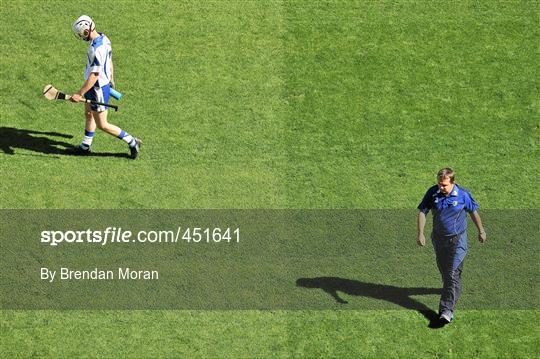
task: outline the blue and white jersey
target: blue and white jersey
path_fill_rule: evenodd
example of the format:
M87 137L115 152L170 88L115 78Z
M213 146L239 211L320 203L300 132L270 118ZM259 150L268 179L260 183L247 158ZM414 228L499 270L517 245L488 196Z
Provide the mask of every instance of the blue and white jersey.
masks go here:
M451 192L447 195L443 194L437 185L432 186L426 193L418 207L419 210L426 214L431 210L433 213L433 232L434 236L452 237L464 232L467 228L467 222L466 213L470 213L475 211L479 208L477 203L469 191L455 184Z
M110 40L106 35L99 33L100 36L96 38L91 42L87 52L87 62L85 72L85 79L86 81L91 73L99 73L98 80L94 86L95 87L103 87L107 85L111 82L112 58L112 49Z

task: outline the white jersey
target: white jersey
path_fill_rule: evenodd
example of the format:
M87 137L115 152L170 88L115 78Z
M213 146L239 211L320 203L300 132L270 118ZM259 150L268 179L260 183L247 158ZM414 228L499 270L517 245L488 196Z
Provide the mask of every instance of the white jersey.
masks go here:
M97 87L102 87L107 85L111 82L112 60L112 49L110 40L106 35L99 33L100 36L96 38L91 42L87 52L87 62L85 72L85 79L86 81L91 73L99 73L98 80L94 86Z

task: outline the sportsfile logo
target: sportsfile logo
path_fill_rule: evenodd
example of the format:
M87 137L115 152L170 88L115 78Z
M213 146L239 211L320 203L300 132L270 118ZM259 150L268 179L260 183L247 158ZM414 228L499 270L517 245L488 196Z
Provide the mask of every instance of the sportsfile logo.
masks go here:
M180 242L195 243L240 243L240 228L223 228L179 227L174 230L142 230L138 231L134 234L132 230L125 230L120 227L108 227L103 230L94 230L90 229L82 230L69 230L65 231L57 230L46 230L41 232L40 242L52 246L56 246L62 243L66 244L85 243L106 245L112 243L176 243Z
M61 231L57 230L41 231L41 243L47 243L52 246L56 246L61 243L95 243L104 245L108 243L129 243L132 239L132 232L128 230L123 232L122 228L111 227L107 227L104 231L87 229L87 230L72 231L74 230Z

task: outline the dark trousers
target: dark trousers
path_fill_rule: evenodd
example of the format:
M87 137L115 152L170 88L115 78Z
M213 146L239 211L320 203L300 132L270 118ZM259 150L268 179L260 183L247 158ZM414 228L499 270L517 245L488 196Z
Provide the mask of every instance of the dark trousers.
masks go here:
M455 305L461 293L462 286L461 281L461 276L463 269L464 260L467 250L467 241L466 232L451 238L445 237L439 237L432 235L432 241L435 251L437 265L443 281L443 286L439 306L439 313L446 311L454 312Z

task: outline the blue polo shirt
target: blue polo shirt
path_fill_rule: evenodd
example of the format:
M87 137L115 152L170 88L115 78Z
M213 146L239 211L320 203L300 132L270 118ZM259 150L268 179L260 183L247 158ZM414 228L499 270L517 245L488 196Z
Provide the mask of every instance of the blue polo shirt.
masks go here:
M446 195L442 194L437 184L429 188L418 207L419 210L426 214L431 210L433 213L433 234L437 237L453 237L466 231L467 227L467 218L466 214L476 211L479 206L469 191L454 184L454 188L450 194Z

